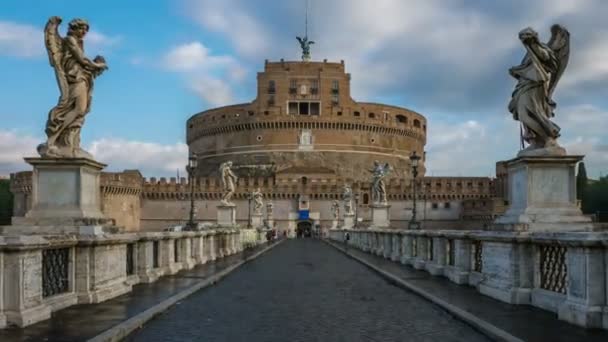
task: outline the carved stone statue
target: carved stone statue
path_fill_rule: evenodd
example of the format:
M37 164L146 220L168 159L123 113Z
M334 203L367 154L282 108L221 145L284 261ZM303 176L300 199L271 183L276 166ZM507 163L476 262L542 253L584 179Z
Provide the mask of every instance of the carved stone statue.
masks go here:
M310 50L310 45L316 43L313 41L309 41L307 36L303 37L305 38L297 37L296 37L300 44L302 51L302 60L307 61L311 59Z
M84 56L84 38L89 29L89 25L84 19L75 19L70 21L66 37L61 37L58 32L58 26L62 21L61 17L54 16L49 19L44 30L45 36L45 43L51 65L54 69L60 92L58 104L50 110L45 130L47 137L47 142L38 146L38 152L42 157L55 158L93 158L90 154L80 148L80 134L86 114L90 111L91 105L94 79L108 69L105 60L102 56L96 56L92 61Z
M333 200L331 208L333 217L335 220L339 219L339 215L340 205L338 201L337 200Z
M519 32L519 37L527 52L521 64L509 69L510 75L518 81L507 109L513 114L514 119L520 121L523 127L522 140L530 145L519 153L519 155L565 155L565 150L558 145L556 140L560 135L560 127L551 121L556 105L552 98L554 90L568 63L570 46L570 36L568 31L560 25L553 25L551 29L552 36L548 44L540 43L537 32L530 28L526 28Z
M377 205L386 205L387 203L386 188L384 178L390 173L391 169L390 165L388 163L381 165L378 161L374 161L374 167L372 170L368 170L372 173L372 180L371 184L372 194L373 203Z
M344 208L344 213L347 215L352 215L353 213L353 208L352 203L353 197L352 188L348 185L345 184L343 190L342 197Z
M237 179L236 175L231 170L232 165L232 161L228 161L221 164L219 169L222 186L224 193L222 197L221 204L226 205L232 206L235 204L230 201L233 195L235 190L235 183Z
M269 201L268 201L266 205L267 215L268 218L271 218L273 215L273 202Z
M254 210L253 210L255 215L262 215L263 201L263 195L260 190L260 188L258 188L252 192L252 196L254 204Z

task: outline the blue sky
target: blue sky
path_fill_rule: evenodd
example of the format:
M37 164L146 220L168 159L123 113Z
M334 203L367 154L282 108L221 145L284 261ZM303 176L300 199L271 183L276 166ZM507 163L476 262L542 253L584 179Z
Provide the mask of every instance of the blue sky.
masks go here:
M187 148L184 144L184 121L194 113L212 107L254 99L256 73L263 68L264 59L297 59L300 51L294 36L302 34L304 1L237 0L117 1L65 1L2 0L0 11L0 175L29 168L20 159L25 155L35 155L35 146L44 140L43 128L48 111L56 102L58 91L44 48L42 30L49 16L58 15L64 19L64 27L74 17L86 18L92 26L85 47L87 56L104 55L111 69L96 81L92 110L82 133L83 145L112 170L138 168L147 176L173 175L186 161ZM557 21L566 26L572 33L571 61L556 92L558 106L556 121L563 129L560 141L570 153L585 154L588 172L594 177L608 173L608 96L608 23L603 19L608 11L608 2L599 0L523 0L491 2L475 0L376 0L310 0L310 37L317 42L312 49L313 59L345 60L348 72L352 73L352 96L360 101L383 102L407 107L427 115L429 126L427 171L429 175L492 175L495 161L514 157L518 146L518 126L505 109L514 84L506 70L521 61L524 51L517 38L518 31L528 25L537 29L542 40L549 40L549 26Z

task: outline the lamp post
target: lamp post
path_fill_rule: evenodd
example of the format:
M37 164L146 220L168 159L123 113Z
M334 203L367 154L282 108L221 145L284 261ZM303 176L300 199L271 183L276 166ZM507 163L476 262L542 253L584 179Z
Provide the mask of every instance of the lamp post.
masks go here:
M192 153L189 158L188 164L186 167L189 176L190 190L190 207L189 220L186 227L186 230L195 230L194 213L194 172L197 166L197 157L195 153Z
M252 228L251 221L251 202L253 197L253 193L249 193L248 198L248 226L247 224L248 229L250 229Z
M415 151L410 155L411 167L412 167L413 183L413 201L412 216L408 226L409 229L419 229L420 227L419 223L416 219L416 205L417 189L416 178L418 174L418 163L421 158L417 155Z
M354 197L355 197L355 222L354 227L357 228L358 224L358 212L359 208L358 204L359 202L359 198L360 194L358 193L356 193Z

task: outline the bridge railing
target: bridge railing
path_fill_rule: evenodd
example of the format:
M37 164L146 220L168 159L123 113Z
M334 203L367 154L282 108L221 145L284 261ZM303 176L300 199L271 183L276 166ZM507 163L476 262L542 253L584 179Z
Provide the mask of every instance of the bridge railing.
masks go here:
M50 318L51 312L76 304L98 303L131 291L133 284L153 282L162 277L234 254L242 250L245 243L240 230L221 229L190 232L171 232L88 235L38 235L0 236L0 328L9 325L26 326Z
M455 283L473 286L481 293L510 304L527 304L557 313L558 318L583 327L608 329L608 232L534 233L432 230L330 230L330 239L340 242L346 242L346 233L349 233L349 245L370 253L446 278Z

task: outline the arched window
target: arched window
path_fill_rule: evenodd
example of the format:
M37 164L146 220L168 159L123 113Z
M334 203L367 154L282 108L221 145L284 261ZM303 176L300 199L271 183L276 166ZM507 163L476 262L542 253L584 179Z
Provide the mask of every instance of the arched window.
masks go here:
M403 115L397 115L396 118L397 122L406 124L407 122L407 117Z
M369 205L369 195L370 194L367 193L363 194L363 204L367 205L368 203Z
M306 184L307 186L307 177L302 177L301 180L301 184L305 186Z
M419 120L417 119L415 119L414 122L414 127L420 128L420 124L421 125Z

